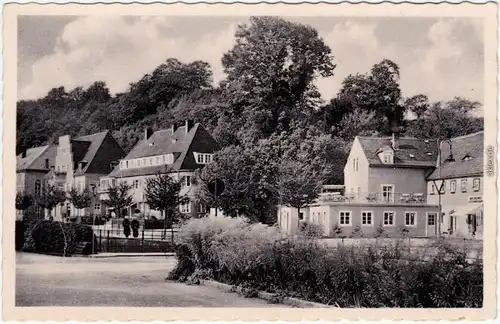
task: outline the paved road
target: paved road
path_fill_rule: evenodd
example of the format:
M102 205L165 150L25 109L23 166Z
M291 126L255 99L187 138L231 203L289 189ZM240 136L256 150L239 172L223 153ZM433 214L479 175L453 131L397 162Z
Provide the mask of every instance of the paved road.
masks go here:
M16 253L16 306L118 306L143 307L285 307L281 305L273 305L259 299L247 299L233 293L225 293L215 288L203 286L191 286L179 283L165 281L164 279L175 263L175 259L171 257L102 258L98 259L78 257L68 258L22 253Z

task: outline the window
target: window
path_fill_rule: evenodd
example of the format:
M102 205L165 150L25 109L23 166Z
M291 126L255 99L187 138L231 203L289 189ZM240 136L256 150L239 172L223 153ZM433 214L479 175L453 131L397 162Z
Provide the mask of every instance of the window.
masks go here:
M100 211L101 207L100 203L94 205L94 210L99 211Z
M343 226L351 225L351 212L349 211L341 211L339 214L339 221L340 225L345 225Z
M456 192L456 180L451 180L450 183L450 193L452 193L452 194Z
M190 187L191 185L191 176L186 176L185 179L185 185L186 187Z
M478 192L480 189L480 178L474 178L473 181L473 191Z
M364 225L372 225L373 223L373 213L370 211L365 211L361 213L361 224Z
M462 179L461 182L461 189L462 193L466 193L467 191L467 179Z
M152 165L153 165L153 158L150 158L149 160L149 164Z
M353 171L356 171L356 163L354 157L352 161L353 163Z
M198 156L197 163L203 163L203 154L199 154Z
M62 171L65 172L67 171L67 165L62 165Z
M156 164L160 164L161 162L161 157L156 157Z
M145 157L142 161L142 163L145 167L147 163L146 164L146 160Z
M394 198L394 186L392 185L382 185L382 189L383 199L385 202L393 202Z
M443 180L441 184L440 191L441 194L444 194L446 191L446 180Z
M191 213L191 203L189 202L185 203L184 203L180 205L180 212L183 213Z
M390 152L386 152L388 153L383 153L383 163L385 164L389 164L393 163L392 158L392 153Z
M393 212L384 212L383 215L383 225L386 226L394 226L395 218L395 213Z
M139 180L134 180L134 187L137 188L139 187Z
M59 173L61 170L60 166L59 165L56 167L56 171Z
M428 213L430 214L427 214L427 225L430 226L435 226L436 224L436 214L432 213Z
M202 214L205 214L207 211L207 209L205 205L201 203L199 203L198 208L198 212Z
M39 196L41 191L41 182L38 178L38 180L36 180L35 185L35 196Z
M128 164L129 164L127 160L125 163L125 168L128 168Z
M430 183L430 195L434 195L436 190L436 188L434 184L435 183Z
M359 158L356 158L356 173L359 169Z
M139 167L141 164L141 160L139 160L141 159L137 160L137 166Z
M417 213L415 212L405 212L405 225L408 226L416 226L416 217Z
M45 159L45 168L48 169L49 169L49 159Z

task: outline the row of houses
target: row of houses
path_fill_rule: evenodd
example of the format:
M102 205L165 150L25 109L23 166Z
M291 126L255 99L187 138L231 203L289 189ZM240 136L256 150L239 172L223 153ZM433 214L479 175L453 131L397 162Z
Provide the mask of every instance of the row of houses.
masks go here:
M482 238L483 227L483 153L484 131L442 141L399 137L396 132L390 137L355 137L344 171L344 186L327 186L316 202L299 211L283 206L279 209L278 220L280 226L289 232L295 232L302 221L323 226L325 236L333 236L337 233L348 236L356 229L369 236L382 229L387 235L400 234L404 230L407 235L421 237L436 236L440 233L455 236Z
M390 137L356 137L344 168L344 184L340 186L326 186L316 202L298 211L281 205L278 214L278 223L285 231L295 232L301 221L322 225L325 236L333 236L339 228L346 234L359 227L367 236L382 228L389 234L405 230L410 236L433 236L443 233L481 238L483 222L483 152L484 132L479 132L445 141L428 140L400 137L396 132ZM111 187L123 181L130 185L133 204L120 213L128 215L139 209L143 215L160 217L159 212L149 208L144 199L146 180L168 167L173 177L183 182L182 192L191 198L189 203L179 206L180 212L193 216L207 213L206 206L196 201L197 186L192 180L195 171L213 160L213 154L218 148L216 141L201 125L188 120L184 124L155 132L145 128L143 137L127 155L108 131L75 138L66 135L60 137L57 144L28 149L17 156L17 190L37 197L45 184L52 184L68 192L73 186L79 190L89 189L92 193L92 205L84 210L77 210L67 201L56 207L52 214L55 220L64 220L78 213L100 215L111 214L111 210L102 203ZM42 216L44 212L36 205L31 207L33 213Z
M133 204L121 211L121 215L131 215L138 209L144 215L160 217L159 211L149 209L148 205L144 203L144 192L147 179L168 168L174 177L184 183L181 193L190 197L191 201L179 207L181 212L193 216L205 212L205 207L195 201L196 185L191 182L193 174L196 170L211 162L214 153L218 147L212 136L199 124L188 120L182 125L174 125L170 128L154 132L149 129L144 129L144 136L127 155L109 131L73 138L68 135L59 137L57 144L28 149L17 156L17 191L37 197L46 185L51 184L67 192L73 188L82 191L87 188L92 194L92 206L79 211L68 201L62 203L53 210L52 215L55 220L64 220L76 215L96 215L117 214L101 202L107 198L109 188L123 182L131 186L130 193L133 198ZM44 213L39 206L33 205L27 211L43 217Z

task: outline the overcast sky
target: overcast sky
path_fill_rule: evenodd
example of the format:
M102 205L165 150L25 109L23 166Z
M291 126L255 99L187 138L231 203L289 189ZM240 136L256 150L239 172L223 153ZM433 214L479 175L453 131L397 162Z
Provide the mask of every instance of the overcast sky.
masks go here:
M150 72L164 60L173 57L185 62L196 60L205 60L212 66L216 83L224 77L220 61L222 54L229 50L233 44L235 27L248 19L237 17L149 17L133 18L119 15L106 17L86 16L20 16L18 23L18 99L31 99L43 96L53 87L64 85L69 90L81 85L85 87L98 80L106 82L112 93L125 91L130 83ZM333 77L318 80L318 86L324 99L328 100L337 93L343 79L350 74L367 72L371 66L385 58L391 59L399 65L401 74L401 86L404 97L420 93L427 94L432 101L451 99L458 96L483 102L483 37L481 20L467 19L401 18L357 18L341 17L299 18L295 17L288 20L298 21L314 26L331 50L337 67Z

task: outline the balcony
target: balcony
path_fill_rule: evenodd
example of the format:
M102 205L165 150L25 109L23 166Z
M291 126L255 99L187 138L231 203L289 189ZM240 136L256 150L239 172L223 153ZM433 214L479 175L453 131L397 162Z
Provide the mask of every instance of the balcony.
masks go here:
M422 205L427 203L426 196L422 193L383 193L379 192L375 193L351 193L343 195L326 193L320 194L317 202L331 202L346 203L369 204L392 204L415 205Z

